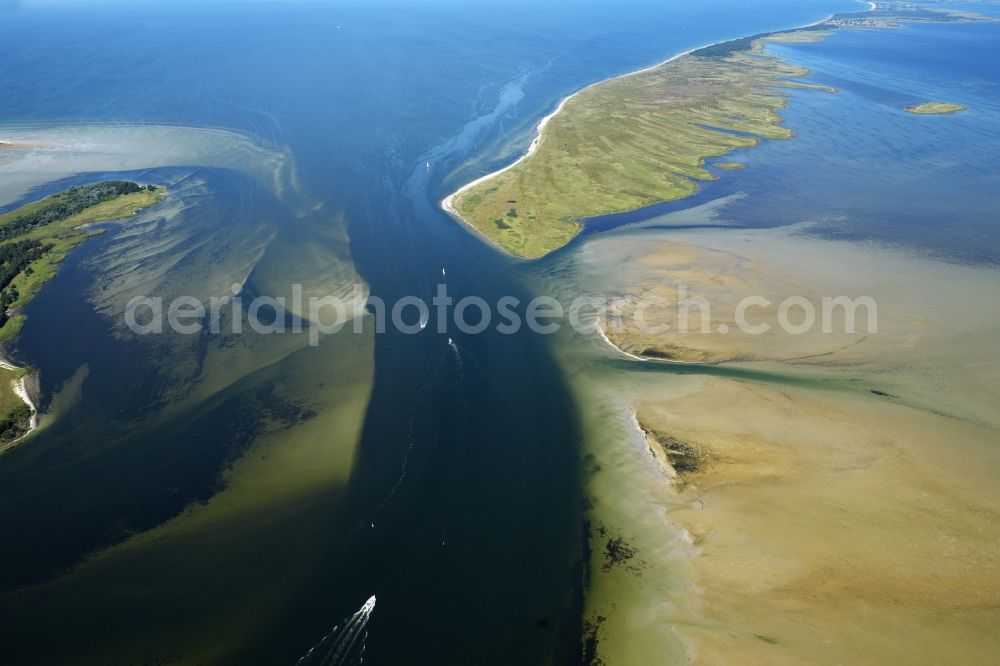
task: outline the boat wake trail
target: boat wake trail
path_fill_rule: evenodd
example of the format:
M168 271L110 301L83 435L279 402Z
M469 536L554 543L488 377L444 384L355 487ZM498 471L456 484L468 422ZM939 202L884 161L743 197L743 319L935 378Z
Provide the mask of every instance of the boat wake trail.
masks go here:
M376 598L373 594L358 611L340 625L336 626L316 645L312 648L297 662L296 666L353 666L362 664L367 636L366 626L375 606Z
M448 339L448 344L453 353L457 366L459 377L460 383L462 379L462 365L463 363L461 351L457 345L450 336Z
M376 528L376 517L393 498L406 478L411 456L417 443L415 437L414 430L418 413L417 403L415 402L410 415L407 436L407 445L401 460L398 478L385 496L374 509L367 513L350 531L350 538L355 538L365 527ZM463 366L463 352L450 336L447 341L450 355L456 362L457 380L460 385L464 379L462 370ZM427 390L430 380L430 366L426 369L427 377L415 395L419 398Z

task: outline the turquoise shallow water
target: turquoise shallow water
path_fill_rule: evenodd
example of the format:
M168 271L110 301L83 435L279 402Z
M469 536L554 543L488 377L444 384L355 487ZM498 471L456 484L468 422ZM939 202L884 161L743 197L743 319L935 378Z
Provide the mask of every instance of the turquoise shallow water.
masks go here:
M217 660L223 663L291 663L374 593L378 598L365 649L365 663L573 663L578 653L582 542L577 413L543 337L453 334L379 335L374 344L374 381L355 467L344 494L331 493L282 513L282 524L255 528L255 551L209 583L165 591L163 563L140 559L111 586L82 584L59 592L25 586L55 579L90 553L149 530L220 490L219 473L256 441L262 414L285 425L291 441L330 405L295 403L275 417L273 395L309 396L325 366L335 386L341 354L307 350L251 375L216 398L172 414L173 401L198 375L204 350L184 348L186 372L166 369L177 350L121 340L87 299L92 285L102 283L121 238L111 235L82 248L33 305L17 354L41 369L44 400L85 362L90 366L80 401L22 451L0 459L0 530L7 544L0 615L14 637L6 647L9 663L58 663L70 653L94 663L129 644L146 659L183 656L189 609L219 609L240 630L252 622L222 602L236 594L273 597L271 614ZM167 285L196 280L206 266L248 251L248 238L265 248L247 283L257 293L282 289L306 256L349 257L374 293L389 301L409 293L429 298L444 266L453 295L528 295L515 264L480 243L438 210L437 201L458 185L510 160L525 147L536 120L578 87L710 41L805 23L857 5L850 2L675 3L427 4L286 3L120 6L66 4L1 6L10 37L0 44L0 111L5 122L156 122L236 129L292 156L299 189L282 199L251 178L227 169L194 169L198 187L184 188L183 235L151 235L193 251L167 273ZM693 203L736 191L749 194L726 213L727 223L757 226L814 221L817 234L878 240L968 261L996 262L995 171L975 167L996 153L996 73L988 60L956 47L971 40L995 49L995 26L952 26L838 35L823 44L781 48L842 94L799 93L784 115L799 137L738 154L748 167L707 186ZM899 109L930 94L970 104L970 113L948 118L914 118ZM193 582L208 554L191 545L182 552ZM135 175L172 182L192 172L168 167ZM263 362L274 349L255 339L240 358ZM334 216L345 218L350 244L331 232ZM70 648L48 644L56 632Z

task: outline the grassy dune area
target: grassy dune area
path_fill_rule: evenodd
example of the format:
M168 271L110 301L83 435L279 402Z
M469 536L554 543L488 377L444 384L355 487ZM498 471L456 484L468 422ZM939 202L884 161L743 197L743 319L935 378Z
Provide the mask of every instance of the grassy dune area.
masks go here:
M38 294L46 282L54 276L60 263L72 249L91 236L101 232L88 225L125 218L159 201L165 194L165 189L114 180L114 182L75 187L0 215L0 346L16 338L24 324L25 316L17 312ZM0 444L9 443L26 433L32 410L13 392L13 382L27 374L27 368L0 368Z
M778 111L786 106L789 94L780 87L804 87L785 80L806 75L808 70L790 65L766 50L763 37L750 41L748 50L700 51L638 73L602 82L572 97L544 126L536 149L517 164L456 193L450 203L456 213L505 250L524 257L540 257L568 243L580 231L582 218L627 211L688 196L697 190L696 182L718 178L704 164L706 158L757 145L760 138L787 139L794 133L780 125ZM820 39L824 32L808 31L779 35L783 41Z

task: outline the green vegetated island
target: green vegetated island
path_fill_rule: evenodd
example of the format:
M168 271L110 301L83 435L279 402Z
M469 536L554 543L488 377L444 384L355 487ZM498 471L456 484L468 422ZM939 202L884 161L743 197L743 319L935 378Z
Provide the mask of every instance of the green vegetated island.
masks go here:
M957 113L966 110L967 107L961 104L941 102L930 102L907 106L905 109L907 112L920 115L944 115Z
M766 33L720 43L683 54L652 68L597 83L566 99L539 127L539 133L526 155L509 167L467 185L442 201L443 207L511 254L535 259L565 245L580 232L582 219L633 210L695 194L698 181L714 180L719 176L704 165L706 159L757 145L761 139L789 139L794 132L782 126L778 112L787 105L791 89L837 90L793 80L807 76L808 70L790 64L766 49L767 42L806 42L822 40L832 30L845 27L878 28L895 27L903 22L976 21L976 17L958 12L937 12L894 3L868 12L836 15L825 21L804 28ZM722 169L739 169L739 162L721 162L713 165Z
M60 263L72 249L91 236L102 232L88 226L95 223L123 219L155 203L165 194L165 189L150 185L141 185L128 181L108 181L74 187L0 215L0 348L19 334L26 317L17 311L37 295L45 283L54 276ZM31 369L16 367L4 361L0 363L0 446L14 441L27 433L33 412L22 396L25 390L22 382Z

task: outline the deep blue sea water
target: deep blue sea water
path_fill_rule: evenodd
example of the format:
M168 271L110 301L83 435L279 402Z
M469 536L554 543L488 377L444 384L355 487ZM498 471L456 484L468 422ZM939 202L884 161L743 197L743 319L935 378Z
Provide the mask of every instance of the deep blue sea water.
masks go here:
M5 123L141 122L231 128L291 152L303 198L344 214L352 259L373 293L389 300L413 292L428 299L444 265L454 296L523 294L511 261L495 253L438 210L437 201L455 187L513 158L526 147L533 125L563 97L586 84L660 61L678 51L723 39L812 22L834 11L856 11L855 1L725 1L709 3L671 2L405 2L8 3L0 5L0 120ZM544 340L527 334L455 337L463 362L457 364L444 336L379 335L375 343L375 379L354 476L345 505L295 515L295 532L323 564L282 595L277 617L219 663L291 663L374 592L380 599L369 628L365 664L572 663L578 652L582 536L576 410ZM12 628L5 663L55 663L62 652L45 642L52 634L80 644L97 664L103 648L169 634L186 623L181 609L144 607L119 590L85 589L58 609L47 606L46 589L11 592L76 564L94 549L150 529L212 494L212 479L227 460L218 443L234 435L224 425L251 419L241 387L155 431L131 432L133 420L159 411L167 383L143 352L117 340L85 300L86 285L101 278L102 267L86 261L114 241L105 237L81 249L33 305L18 354L40 368L47 393L85 361L91 364L82 402L64 421L0 463L0 528L6 553L0 618ZM884 241L961 260L995 262L1000 245L995 218L997 130L996 26L925 26L877 33L842 33L821 44L779 47L841 93L800 92L783 116L799 137L737 154L748 166L704 187L701 198L748 192L726 217L749 226L813 222L819 234ZM273 233L291 248L328 243L320 217L293 215L256 183L232 171L203 170L209 193L187 213L194 239L218 250L234 236ZM269 592L270 549L252 572L234 569L208 587L184 592L185 601L213 609L230 586ZM949 118L913 118L900 109L926 97L967 103L971 111ZM349 540L337 529L380 507L371 536ZM405 457L411 472L389 506L381 505ZM184 644L144 655L151 660L183 657ZM136 590L156 589L157 573L153 568ZM283 550L287 533L275 528L274 551ZM65 452L87 451L86 465ZM971 38L982 50L962 49Z

